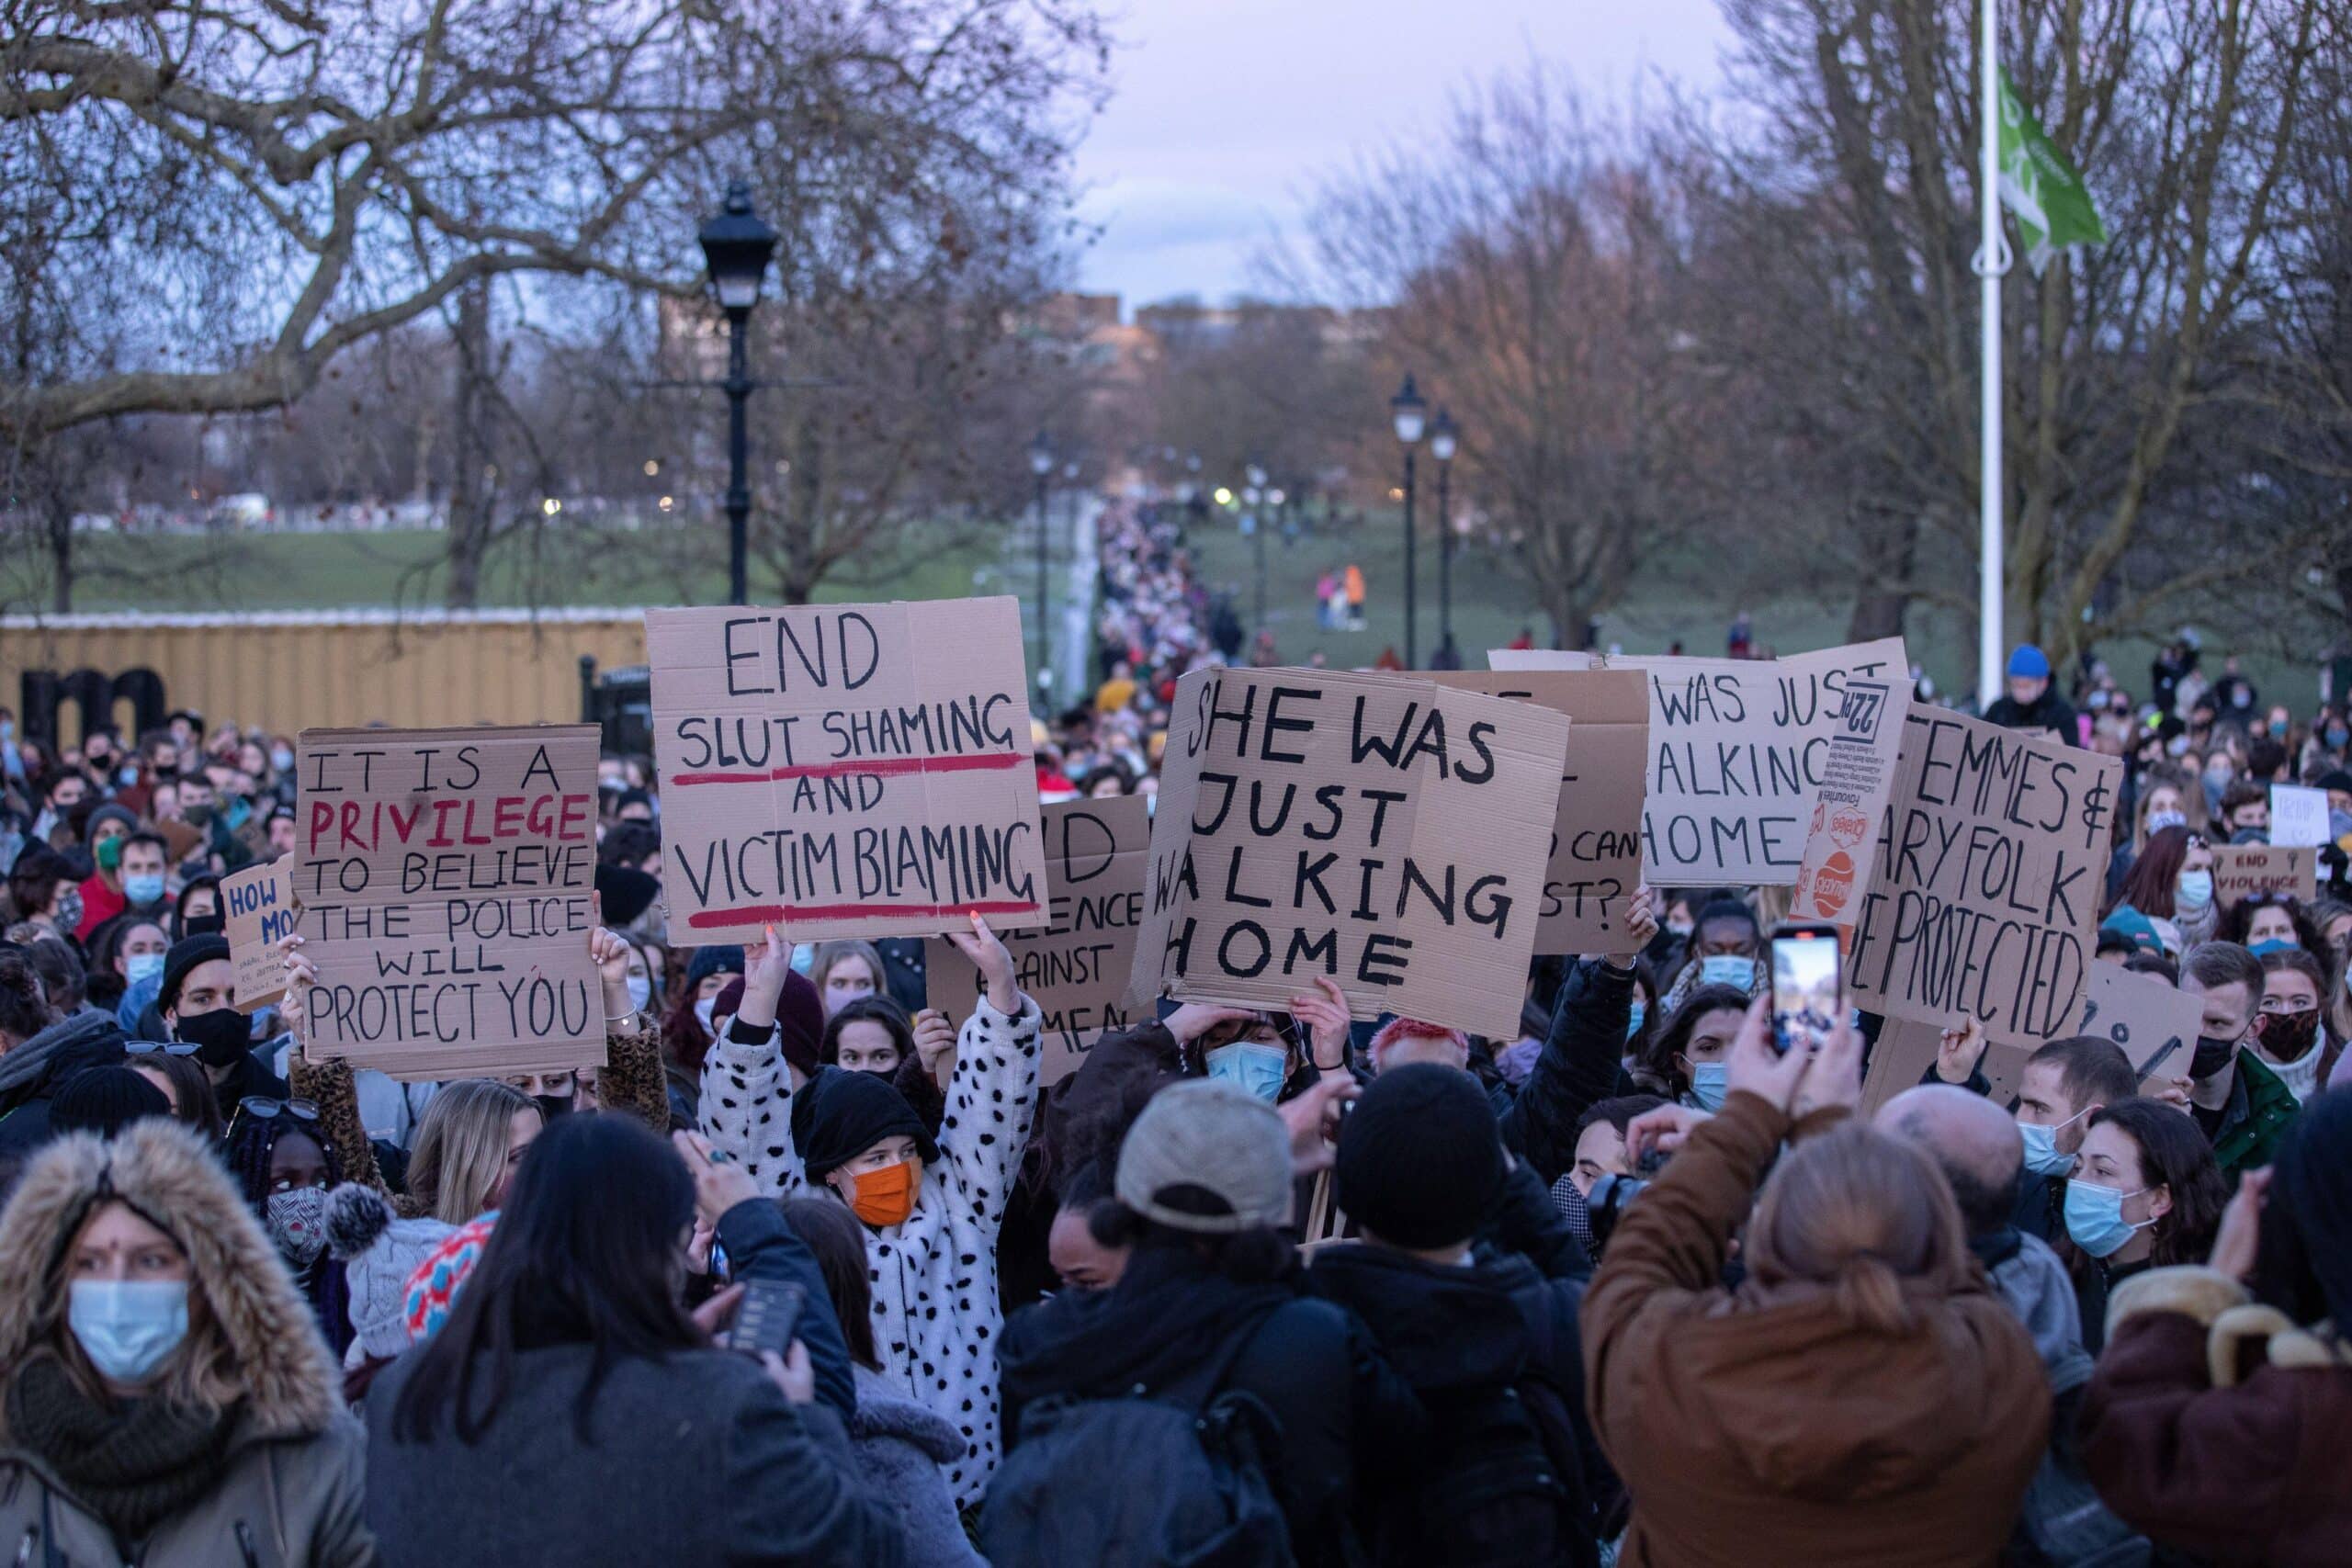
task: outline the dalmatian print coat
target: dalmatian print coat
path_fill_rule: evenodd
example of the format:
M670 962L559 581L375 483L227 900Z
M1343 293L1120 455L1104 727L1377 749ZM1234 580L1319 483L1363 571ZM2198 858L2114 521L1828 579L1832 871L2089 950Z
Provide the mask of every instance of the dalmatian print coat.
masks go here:
M978 1504L1001 1454L996 1342L1001 1331L996 1252L1006 1203L1030 1135L1040 1070L1040 1013L1025 995L1019 1017L1008 1018L982 998L961 1031L939 1139L941 1162L925 1169L912 1213L900 1225L866 1233L875 1346L886 1374L909 1394L955 1424L965 1445L963 1456L944 1467L959 1507ZM700 1115L705 1136L741 1162L763 1190L776 1197L822 1195L808 1182L790 1135L790 1077L776 1040L744 1046L722 1032L702 1068Z

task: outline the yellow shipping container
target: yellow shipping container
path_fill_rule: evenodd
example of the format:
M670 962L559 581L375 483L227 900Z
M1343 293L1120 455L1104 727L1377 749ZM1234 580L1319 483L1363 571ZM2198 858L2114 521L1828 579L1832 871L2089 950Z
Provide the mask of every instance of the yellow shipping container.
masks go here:
M60 681L56 728L62 743L77 741L85 727L84 701L107 708L124 736L135 736L141 705L196 710L211 724L229 719L288 735L308 728L383 723L401 728L579 721L582 716L581 658L592 657L602 671L645 662L643 613L634 608L559 610L293 612L244 615L106 615L0 617L0 704L32 718L27 674ZM162 690L137 675L151 671Z

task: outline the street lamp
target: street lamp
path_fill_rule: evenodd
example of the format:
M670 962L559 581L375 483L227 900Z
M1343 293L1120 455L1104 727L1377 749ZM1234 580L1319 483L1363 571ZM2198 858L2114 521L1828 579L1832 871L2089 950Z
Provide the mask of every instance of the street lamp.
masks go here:
M1403 519L1405 555L1405 667L1417 670L1417 607L1415 566L1416 547L1414 519L1415 493L1415 448L1424 434L1427 408L1408 371L1397 394L1390 401L1395 432L1404 449Z
M1441 406L1430 430L1430 450L1438 464L1438 508L1441 535L1441 657L1447 660L1446 668L1460 667L1451 619L1451 563L1453 547L1453 534L1450 508L1450 468L1456 452L1459 432L1447 409Z
M747 474L747 401L753 386L748 367L748 326L777 242L777 232L753 212L748 185L739 181L729 186L721 211L705 222L698 233L713 290L729 321L729 370L723 385L729 402L729 485L726 501L729 532L729 604L747 604L747 534L750 500Z
M1039 679L1045 680L1048 668L1047 610L1049 600L1047 504L1049 480L1055 466L1055 457L1047 436L1041 429L1028 447L1029 461L1035 479L1038 536L1037 552L1037 624L1035 666Z

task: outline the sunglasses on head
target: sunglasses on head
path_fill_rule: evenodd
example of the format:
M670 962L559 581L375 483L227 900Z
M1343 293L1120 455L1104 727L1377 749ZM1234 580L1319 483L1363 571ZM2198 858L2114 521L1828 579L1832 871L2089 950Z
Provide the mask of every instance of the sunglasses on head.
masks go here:
M182 1042L142 1041L125 1041L124 1047L127 1054L135 1055L160 1053L174 1056L190 1056L201 1048L198 1044Z
M317 1104L310 1100L296 1098L281 1100L274 1097L246 1096L238 1102L238 1112L266 1120L287 1114L307 1121L318 1121L320 1112Z

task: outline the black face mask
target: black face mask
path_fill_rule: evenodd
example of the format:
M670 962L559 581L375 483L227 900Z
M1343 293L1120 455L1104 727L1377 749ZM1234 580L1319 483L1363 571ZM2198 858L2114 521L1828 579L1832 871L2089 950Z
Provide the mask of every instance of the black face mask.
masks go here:
M555 1117L571 1113L573 1109L573 1098L569 1096L534 1095L533 1099L541 1111L544 1122L551 1122Z
M2196 1045L2189 1066L2189 1076L2193 1079L2201 1081L2211 1077L2224 1069L2233 1059L2238 1047L2237 1042L2200 1036Z
M250 1049L250 1027L248 1019L232 1007L194 1014L182 1014L174 1025L178 1040L198 1045L197 1059L208 1067L225 1068L237 1063Z

